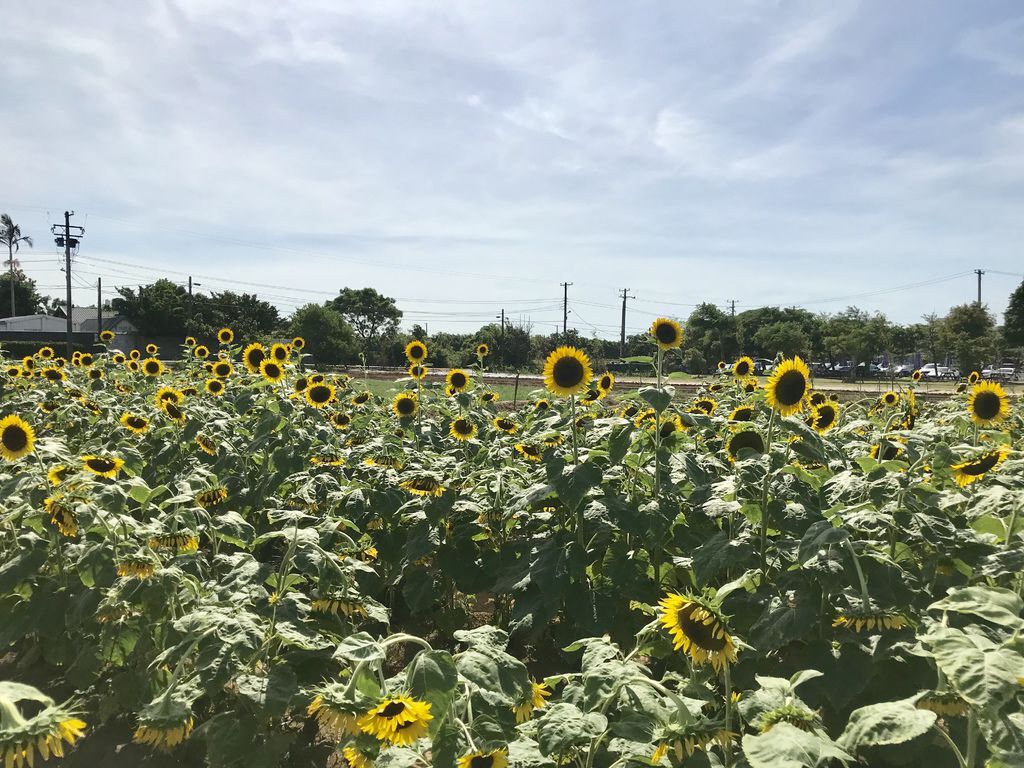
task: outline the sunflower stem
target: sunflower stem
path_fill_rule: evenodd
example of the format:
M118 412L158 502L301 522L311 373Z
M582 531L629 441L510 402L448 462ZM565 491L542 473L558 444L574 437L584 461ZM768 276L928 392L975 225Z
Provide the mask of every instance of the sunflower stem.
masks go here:
M957 761L959 768L967 768L967 763L963 755L956 744L945 730L937 724L932 727L945 741L953 753Z
M762 486L761 504L760 539L760 566L763 574L767 572L767 535L769 514L768 509L768 496L771 473L771 455L776 413L774 409L770 413L766 440L767 458L768 464L765 470L765 475Z
M723 666L724 706L724 728L727 734L731 734L732 716L731 685L731 675L729 663L727 661ZM730 768L732 764L732 743L731 738L724 747L725 768Z
M857 575L860 588L862 604L865 611L870 611L870 598L867 586L867 581L851 539L848 537L843 541L851 556Z
M967 768L974 768L976 764L978 748L979 736L978 724L973 709L968 714L968 721L966 754L964 761Z
M572 444L574 464L578 464L579 462L576 429L576 402L575 395L570 395L571 426Z

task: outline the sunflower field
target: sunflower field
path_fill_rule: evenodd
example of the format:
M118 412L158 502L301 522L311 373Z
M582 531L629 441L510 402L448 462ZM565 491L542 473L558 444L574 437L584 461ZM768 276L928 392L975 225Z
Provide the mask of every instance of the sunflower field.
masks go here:
M408 345L409 372L384 399L355 378L305 369L301 340L240 343L226 327L207 345L189 337L179 350L122 354L108 333L94 351L64 361L48 348L0 367L0 765L7 768L45 763L151 765L520 768L915 766L1024 767L1024 414L999 385L973 380L962 392L927 400L910 384L869 400L842 402L816 389L802 360L782 360L768 380L752 379L750 358L736 360L693 397L679 398L660 373L684 343L679 324L660 318L650 329L653 385L625 395L576 348L557 348L544 366L545 388L526 406L511 408L486 386L487 347L477 349L479 366L433 377L427 343Z

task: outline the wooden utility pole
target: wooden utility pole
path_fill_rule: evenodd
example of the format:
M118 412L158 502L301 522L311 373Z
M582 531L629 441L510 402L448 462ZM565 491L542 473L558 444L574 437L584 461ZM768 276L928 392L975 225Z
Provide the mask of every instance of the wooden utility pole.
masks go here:
M623 288L621 291L622 304L621 315L620 338L620 348L619 350L620 358L624 357L626 334L626 306L627 298L636 298L628 295L629 288Z
M567 317L568 287L574 284L570 282L564 282L560 284L564 288L563 307L563 335L567 334Z
M81 239L84 235L84 227L70 225L70 218L74 215L74 211L64 211L64 226L52 225L51 230L55 237L55 242L58 247L63 246L65 251L66 305L66 357L70 361L73 351L73 312L71 258L73 249L78 247Z
M974 269L977 276L977 303L980 307L982 303L982 277L984 273L985 275L985 270L979 269Z
M102 297L102 278L98 276L97 281L97 340L98 342L103 329Z

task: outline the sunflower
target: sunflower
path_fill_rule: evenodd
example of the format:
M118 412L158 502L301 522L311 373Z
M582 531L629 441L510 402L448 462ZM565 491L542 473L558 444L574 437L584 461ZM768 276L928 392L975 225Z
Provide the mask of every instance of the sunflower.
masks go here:
M730 413L729 420L734 422L751 421L754 419L754 407L751 405L742 405L737 407Z
M234 341L234 331L230 328L225 327L218 330L217 335L218 342L223 345L229 344Z
M299 336L293 338L291 343L294 349L298 350L302 350L305 346L306 342L304 338Z
M6 461L13 462L32 453L34 449L35 439L35 433L31 425L16 415L10 415L0 420L0 454Z
M953 465L951 469L955 480L962 488L981 479L986 473L1002 463L1010 452L1008 446L1001 446L967 461Z
M647 409L638 410L636 415L633 420L634 426L639 429L643 429L656 423L657 419L657 414L653 408L645 408Z
M116 335L113 331L109 330L102 330L99 335L99 339L101 342L108 343L114 340Z
M866 629L870 631L898 630L909 626L909 622L906 617L897 612L890 611L869 610L862 608L856 610L840 612L832 623L833 628L846 628L859 633Z
M117 563L116 568L117 575L122 578L135 578L141 580L147 579L156 572L158 565L153 559L145 555L137 554L128 556Z
M481 343L477 345L475 352L478 358L483 358L489 356L489 346L485 343Z
M533 712L546 706L546 700L553 694L546 683L537 683L531 681L531 691L529 697L519 704L515 705L513 708L517 724L525 722L532 718Z
M492 422L493 426L500 431L509 434L513 434L518 431L518 425L513 421L504 417L496 417Z
M126 366L130 372L137 373L141 370L141 366L138 360L131 359L127 361Z
M428 368L418 363L414 363L409 366L408 372L410 377L419 381L423 380L426 376L428 372Z
M193 348L193 356L198 359L208 359L210 355L210 351L208 347L204 345L199 345Z
M33 717L27 720L18 713L13 701L4 704L11 710L10 715L5 711L3 730L0 730L0 762L7 768L29 766L35 766L37 751L42 761L48 760L51 755L61 758L65 756L65 744L71 745L84 736L85 722L53 705L52 700L47 700L51 704Z
M252 373L260 373L260 365L267 356L267 350L262 344L255 342L248 345L244 350L242 356L243 362L248 370Z
M141 369L144 374L151 377L155 377L164 373L165 367L163 363L158 359L153 357L149 357L141 362Z
M158 390L154 397L155 404L161 408L165 402L171 402L175 404L179 404L183 402L185 398L184 394L173 387L165 386Z
M352 419L349 414L342 412L337 412L332 415L331 418L332 425L337 429L342 430L346 429L352 424Z
M310 462L316 466L342 466L346 464L345 458L334 452L324 452L311 457Z
M446 385L455 392L461 392L467 389L470 383L470 377L468 373L460 369L454 369L449 371L446 377Z
M195 721L190 715L182 719L140 723L133 735L133 742L150 746L164 752L170 751L189 738Z
M426 345L422 341L416 340L412 340L405 346L405 355L410 363L416 363L421 362L426 359L428 352Z
M98 368L94 368L89 371L88 376L90 380L95 381L103 380L105 377L104 372Z
M185 533L163 534L155 536L149 538L148 545L151 549L170 549L183 552L194 552L198 550L199 542L198 537L191 533Z
M432 719L430 703L416 700L404 695L385 699L361 717L358 723L361 730L381 740L404 746L412 744L427 733L427 723Z
M530 444L518 443L514 445L515 451L526 460L532 462L541 462L542 454L541 450L534 445Z
M748 356L743 356L734 362L732 369L732 375L738 379L745 379L753 373L754 367L754 361Z
M409 418L415 415L418 409L418 399L415 393L411 392L402 392L394 397L392 404L392 410L397 417L402 418Z
M580 403L586 406L591 406L603 398L606 393L598 388L588 388L585 394L580 397Z
M966 392L968 387L968 384L964 382L961 382L956 385L955 392L959 394Z
M887 407L895 407L900 401L900 396L898 392L892 391L891 390L886 392L881 396L880 401L881 404Z
M59 486L66 478L71 469L64 465L56 465L47 471L47 478L50 484L55 487Z
M282 365L272 358L266 358L260 362L259 372L266 381L273 383L277 383L281 381L285 378L285 371Z
M150 423L147 419L129 412L125 412L120 418L120 423L131 432L135 434L143 434L148 430Z
M217 379L209 379L205 382L204 389L210 394L214 396L220 396L225 392L226 386L223 380Z
M467 754L458 759L457 768L508 768L507 749L498 749L487 752L482 752L478 751Z
M673 320L666 318L658 318L652 324L649 330L649 335L656 343L661 350L665 351L680 347L683 340L683 334L682 329L679 323ZM724 369L724 363L721 363L721 369Z
M672 725L668 727L659 742L651 758L651 762L656 765L662 762L671 748L675 760L673 764L684 764L687 758L700 751L707 751L710 746L717 744L725 750L737 735L725 729L724 724L702 718L685 726Z
M597 388L607 395L614 387L615 379L612 373L608 372L604 372L597 380Z
M692 407L690 410L691 413L702 413L708 416L712 416L717 409L717 402L711 398L700 398L694 402Z
M185 337L184 344L191 347L195 346L197 343L197 339L193 336L190 335Z
M480 396L480 400L483 404L496 402L500 399L500 395L497 392L489 391L481 394Z
M968 383L972 385L978 383L981 378L979 371L972 371L968 377Z
M428 475L424 475L406 480L400 483L400 487L407 491L412 495L428 497L441 497L447 488L435 478Z
M227 489L222 486L219 486L199 492L194 498L197 504L204 508L209 508L220 504L227 500L228 496Z
M933 691L926 694L916 702L916 708L934 712L941 717L964 717L968 711L968 707L965 701L952 691L938 692Z
M981 427L987 427L999 423L1009 415L1009 400L1001 385L994 382L982 382L973 386L968 397L967 408L973 422Z
M678 594L669 594L659 602L663 612L660 621L673 637L674 650L682 650L689 655L696 666L708 663L719 673L726 664L737 661L736 649L720 615L701 601Z
M77 538L78 526L72 507L65 502L58 496L52 496L44 499L44 510L51 515L50 522L56 527L61 534L69 538Z
M370 392L363 391L357 394L351 398L351 403L359 408L371 401L372 396Z
M563 346L556 349L548 355L543 371L545 385L553 394L561 396L574 396L585 390L588 386L593 376L590 361L584 352L574 347L567 347Z
M39 408L43 413L48 414L52 413L60 407L60 403L56 401L52 400L45 400L39 404Z
M35 367L35 359L31 356L25 356L22 360L22 367L26 370L33 370Z
M151 356L158 354L160 348L154 343L148 343L145 348L146 352Z
M18 378L21 374L21 368L16 365L11 365L6 368L6 373L9 377L14 378Z
M903 448L899 445L888 440L885 440L872 446L870 453L871 458L875 459L880 462L896 460L903 452Z
M53 348L48 346L43 346L36 352L36 356L40 358L46 360L51 359L56 356Z
M824 434L833 428L837 423L840 410L838 404L827 402L818 406L812 407L808 423L812 428L820 434Z
M803 406L809 390L809 380L810 372L806 364L799 356L784 361L774 370L766 385L767 401L771 407L784 416L789 416L799 411Z
M46 368L39 371L40 376L50 382L60 382L65 380L67 375L63 369L57 368Z
M94 361L94 356L90 353L82 353L79 358L79 367L89 367L93 365Z
M217 454L217 444L210 438L202 434L197 434L195 438L195 442L200 449L205 453L212 456Z
M161 402L161 407L165 414L173 421L180 425L184 424L186 420L186 415L178 405L168 400L166 400Z
M461 417L452 421L450 425L449 434L455 439L459 441L467 441L472 439L476 434L476 426L467 418Z
M138 360L141 359L141 353L138 349L134 349L129 352L129 357L134 360Z
M124 464L123 459L113 456L86 455L82 457L82 464L84 469L93 474L100 477L113 478L117 475Z
M534 410L539 412L548 410L552 406L548 400L542 398L534 401Z
M341 702L325 701L323 695L317 695L306 709L307 715L314 716L322 733L336 740L346 737L358 736L360 732L358 724L358 713L351 711L347 711L341 706ZM336 698L341 699L341 695Z
M401 459L382 453L375 456L368 457L363 460L364 466L399 470L403 465Z
M222 360L212 365L211 373L220 378L227 378L231 376L234 370L232 364L228 361Z
M342 754L349 768L374 768L374 764L372 758L354 746L345 746L342 750Z
M730 461L735 461L741 457L741 450L747 450L759 455L765 453L765 446L764 441L760 433L752 429L743 429L732 434L726 442L726 449Z
M816 391L810 393L808 400L808 404L811 406L817 406L822 404L828 400L828 399L824 393Z
M912 380L915 382L920 382L923 376L923 372L919 369L912 372Z
M289 359L290 355L290 350L287 345L280 343L274 343L271 347L269 356L280 363L283 363Z

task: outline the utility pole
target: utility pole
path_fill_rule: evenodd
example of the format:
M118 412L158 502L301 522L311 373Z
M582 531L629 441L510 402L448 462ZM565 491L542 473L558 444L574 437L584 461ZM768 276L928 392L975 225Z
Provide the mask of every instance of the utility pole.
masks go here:
M567 315L568 287L574 284L570 282L564 282L560 284L564 288L563 307L563 335L567 335Z
M619 350L620 358L624 357L626 333L626 306L627 298L636 298L628 295L629 288L623 288L621 291L622 304L621 315L620 340L620 348Z
M193 296L193 284L192 277L193 276L189 275L188 280L188 292L190 304Z
M77 225L73 227L70 223L70 219L74 211L64 211L64 228L54 224L50 229L55 236L55 242L58 247L64 246L65 252L66 302L67 337L66 344L66 357L70 361L73 351L73 317L71 263L72 248L77 248L84 233L84 228ZM72 229L76 230L72 236Z
M502 307L500 316L501 326L501 332L499 348L499 366L504 367L505 335L505 311Z
M97 342L99 339L99 335L103 330L102 298L102 278L98 276L97 281Z
M985 275L985 270L979 269L974 270L977 276L977 303L980 307L982 303L982 277L984 273Z
M731 309L731 317L735 317L735 309L736 303L735 299L730 301Z

